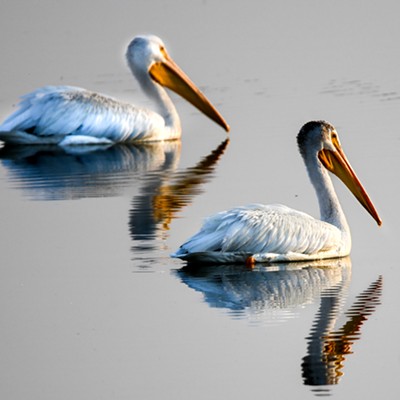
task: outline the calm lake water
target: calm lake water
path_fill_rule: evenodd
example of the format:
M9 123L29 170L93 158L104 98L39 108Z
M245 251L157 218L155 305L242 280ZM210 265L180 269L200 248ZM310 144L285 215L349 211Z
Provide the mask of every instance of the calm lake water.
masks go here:
M3 0L0 5L0 120L12 112L20 95L46 84L68 84L84 87L151 108L124 64L125 45L138 33L153 33L162 37L175 60L217 106L232 128L230 136L179 97L173 95L183 122L183 142L142 146L116 146L66 151L46 148L0 149L1 334L0 397L6 399L241 399L245 398L308 399L323 396L340 399L397 399L399 395L400 349L398 230L399 225L400 76L399 19L400 6L394 1L287 1L283 2L179 1L28 2ZM315 196L298 153L295 138L300 127L310 119L327 119L337 127L345 152L373 200L384 222L380 229L338 180L335 184L352 230L353 248L350 258L319 263L260 266L251 271L239 266L192 268L168 256L212 213L246 203L282 203L318 216L319 212Z

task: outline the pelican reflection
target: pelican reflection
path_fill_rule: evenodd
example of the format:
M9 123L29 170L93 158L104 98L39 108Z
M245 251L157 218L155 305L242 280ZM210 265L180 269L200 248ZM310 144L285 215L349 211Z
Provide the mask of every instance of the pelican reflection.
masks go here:
M302 361L302 371L304 384L314 386L334 385L339 383L339 379L342 377L344 365L347 355L352 354L352 346L354 342L360 339L362 325L375 311L376 307L380 304L383 280L381 276L378 279L371 283L368 288L361 293L351 307L344 313L345 321L339 328L334 328L340 316L342 316L341 305L342 298L341 293L341 288L337 286L325 291L321 297L320 306L308 339L307 354ZM321 393L324 390L314 390Z
M229 143L228 138L193 166L182 170L178 168L180 159L181 141L156 142L137 145L121 144L117 145L79 146L62 147L58 146L6 146L0 149L0 160L6 170L13 185L23 190L33 200L70 200L90 197L97 198L120 196L125 192L133 198L129 218L129 229L133 240L153 240L159 232L167 231L172 220L181 209L191 203L193 197L202 192L201 186L212 178L218 161L224 153Z
M29 198L37 200L67 200L91 197L108 197L120 195L125 189L129 190L140 183L140 178L144 175L152 172L167 171L174 171L177 167L179 162L181 145L179 141L173 141L140 145L123 145L73 146L66 148L55 146L6 146L0 149L0 159L9 176L9 180L17 187L23 189Z
M277 264L272 266L258 265L251 269L237 264L233 265L202 266L189 264L176 272L179 277L186 285L195 290L203 293L205 302L212 307L223 308L250 320L258 320L269 322L269 318L283 320L293 315L299 307L315 302L319 295L325 290L334 286L347 287L351 277L351 263L349 257L345 258L317 261Z
M202 192L201 186L211 179L218 161L224 153L229 143L228 138L209 154L201 159L197 164L191 167L168 174L149 174L146 178L138 196L133 199L132 206L130 213L130 231L133 240L148 240L153 239L157 228L160 227L162 232L169 230L170 223L182 208L189 205L194 197Z
M343 373L344 363L348 354L352 353L352 344L361 338L361 326L375 310L380 301L382 289L382 276L372 283L369 287L359 295L353 305L345 313L343 309L351 279L351 261L349 257L337 259L281 264L271 266L257 265L253 268L239 265L209 265L189 264L174 272L188 287L202 293L205 301L209 306L224 309L234 318L246 318L250 321L270 323L281 322L293 317L295 310L309 304L320 302L319 309L307 340L307 354L302 360L301 367L304 385L313 385L313 390L322 394L329 394L329 389L320 386L338 384ZM339 329L334 326L344 318L345 322Z

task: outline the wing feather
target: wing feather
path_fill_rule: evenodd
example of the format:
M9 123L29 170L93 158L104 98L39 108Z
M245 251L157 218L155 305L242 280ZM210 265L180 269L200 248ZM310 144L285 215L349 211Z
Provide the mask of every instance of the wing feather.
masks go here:
M54 135L65 136L69 135L90 136L97 138L104 138L113 142L136 140L160 130L164 125L164 120L159 114L145 109L137 108L130 104L119 102L110 97L102 95L79 88L67 86L46 86L23 96L19 104L19 108L0 125L0 131L4 132L19 131L26 132L42 138Z
M340 231L336 227L314 218L305 213L294 210L282 205L270 205L266 206L258 204L237 208L219 213L207 219L199 232L182 245L175 256L181 256L188 253L219 251L226 253L242 252L251 254L258 253L270 253L287 254L291 252L307 254L312 254L332 248L340 239Z

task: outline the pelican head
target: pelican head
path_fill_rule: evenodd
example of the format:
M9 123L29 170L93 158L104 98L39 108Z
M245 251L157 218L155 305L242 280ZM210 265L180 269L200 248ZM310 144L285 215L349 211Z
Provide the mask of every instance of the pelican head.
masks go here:
M128 46L126 57L129 65L133 73L144 89L148 93L152 93L156 84L169 88L184 98L206 115L221 126L227 131L229 131L229 126L221 115L206 97L172 59L167 52L164 44L161 39L153 35L145 35L135 37Z
M318 160L320 165L336 175L348 188L362 205L376 221L378 225L383 224L372 202L346 157L341 146L338 134L334 126L325 121L312 121L305 124L301 129L297 137L299 149L306 162L310 158Z

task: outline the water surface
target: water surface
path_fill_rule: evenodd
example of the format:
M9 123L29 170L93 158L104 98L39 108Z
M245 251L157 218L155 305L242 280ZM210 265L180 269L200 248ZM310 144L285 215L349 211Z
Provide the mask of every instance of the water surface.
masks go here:
M175 399L312 398L323 396L341 399L398 398L397 377L400 373L398 263L397 257L400 195L398 110L400 106L399 7L396 2L271 2L207 1L139 1L58 3L44 1L25 3L6 0L0 4L1 55L0 72L0 119L9 114L22 94L44 84L73 84L150 107L124 63L125 46L137 33L154 33L162 37L175 60L215 103L232 128L228 142L225 132L181 99L173 95L183 122L183 142L153 145L82 148L67 151L51 148L0 149L1 242L1 397L9 399L35 398L46 399ZM327 119L337 127L343 147L384 221L380 229L340 182L334 182L353 233L352 257L332 262L266 267L218 266L194 269L168 256L181 242L198 229L203 219L214 212L247 203L282 203L318 216L317 202L296 147L295 135L308 119Z

